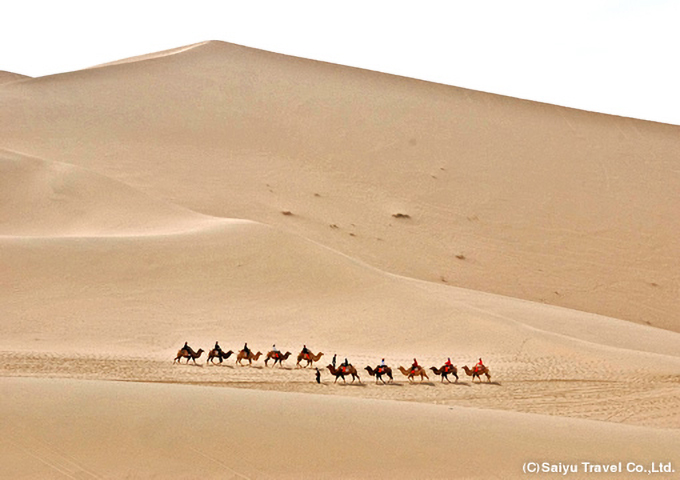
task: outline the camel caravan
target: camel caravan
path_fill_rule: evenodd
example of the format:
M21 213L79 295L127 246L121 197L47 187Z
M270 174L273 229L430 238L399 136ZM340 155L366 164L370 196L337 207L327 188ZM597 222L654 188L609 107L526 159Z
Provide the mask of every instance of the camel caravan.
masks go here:
M215 359L221 364L234 354L236 365L245 366L244 361L251 365L259 359L264 354L260 351L253 353L246 343L243 348L237 352L231 350L224 352L216 341L215 347L208 351L206 363L210 365L215 365ZM334 355L333 362L326 367L335 378L334 384L341 378L346 384L346 377L352 377L352 384L357 380L361 383L360 377L356 368L346 360L336 368L336 359ZM369 365L364 368L371 377L375 377L375 384L394 383L393 370L385 364L385 358L374 368ZM451 363L450 358L439 368L433 366L429 368L435 375L441 377L441 382L457 383L459 379L457 367ZM302 368L313 367L314 363L319 361L324 354L324 352L312 353L305 344L297 357L296 368ZM420 366L414 357L413 365L407 369L401 366L397 369L413 384L419 376L421 382L429 378L426 368ZM487 383L491 383L491 377L489 369L480 358L478 363L471 368L466 365L462 367L467 376L472 377L473 383L476 379L481 383L481 375L486 376ZM186 359L186 365L191 361L198 366L196 362L206 350L200 349L196 351L185 342L184 346L179 350L173 362L180 364L182 359ZM264 362L267 368L272 361L272 368L276 366L283 367L283 363L293 354L289 351L283 353L273 345L272 349L265 355ZM455 377L455 381L451 382L449 376ZM387 381L382 377L387 377Z

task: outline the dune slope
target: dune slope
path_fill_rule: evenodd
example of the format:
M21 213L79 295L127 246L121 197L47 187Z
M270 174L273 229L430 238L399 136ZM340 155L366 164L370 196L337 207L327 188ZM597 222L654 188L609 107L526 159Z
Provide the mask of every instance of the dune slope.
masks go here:
M622 465L623 471L615 478L643 478L625 471L629 463L650 469L652 461L666 465L676 455L680 437L677 431L639 428L586 421L472 409L291 394L238 391L187 386L126 384L25 379L0 379L4 391L8 393L0 398L0 412L6 419L0 449L0 475L13 478L107 478L167 476L183 478L527 478L522 466L527 462L576 465L577 473L570 473L569 478L593 478L593 474L584 472L583 462ZM560 478L557 473L540 478ZM64 414L77 410L77 415Z
M680 209L679 127L585 112L269 53L219 42L206 42L177 52L6 85L0 92L0 147L82 167L126 184L146 194L210 216L250 219L296 233L388 272L590 312L680 331L677 297L680 292L680 247L675 217Z

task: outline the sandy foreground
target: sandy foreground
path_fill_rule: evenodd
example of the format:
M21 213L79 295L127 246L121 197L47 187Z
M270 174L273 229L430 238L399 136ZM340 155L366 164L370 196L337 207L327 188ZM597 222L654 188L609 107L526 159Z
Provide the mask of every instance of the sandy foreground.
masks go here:
M273 54L217 42L208 42L36 80L0 71L0 423L0 478L567 478L677 478L680 471L680 249L677 213L680 209L680 127L583 112ZM233 356L220 365L172 363L183 342L208 351L217 340L226 352L247 345L266 354L273 344L293 355L280 366L236 366ZM362 382L336 383L325 367L334 355L357 366ZM321 353L322 384L315 384L313 368L296 368L295 357L304 344ZM379 385L363 368L384 358L394 371L394 382ZM475 382L462 369L482 357L490 368L491 381ZM457 365L459 380L444 384L428 367L440 367L448 357ZM396 368L410 365L416 357L430 377L410 383Z

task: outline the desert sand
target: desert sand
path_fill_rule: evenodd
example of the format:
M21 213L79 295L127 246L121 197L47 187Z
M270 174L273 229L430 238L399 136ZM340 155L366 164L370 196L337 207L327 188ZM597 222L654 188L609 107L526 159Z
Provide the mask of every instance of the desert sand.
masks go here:
M256 50L221 42L206 42L37 79L0 72L0 415L4 434L0 444L0 478L528 478L527 463L576 465L567 478L600 478L583 463L623 465L611 478L672 478L673 472L627 472L628 465L680 470L680 223L680 127L565 108ZM293 354L282 366L236 365L233 357L211 366L204 352L195 365L172 363L183 342L208 351L218 340L225 351L249 347L264 354L274 345ZM336 383L325 367L334 355L357 366L362 382ZM314 368L297 368L295 358L304 344L321 356L322 384L314 382ZM363 368L383 359L394 369L394 383L378 384ZM428 368L440 367L450 356L460 379L446 384ZM409 366L416 357L430 378L411 382L396 369ZM475 381L462 370L482 357L492 378ZM562 473L539 472L539 477L563 477Z

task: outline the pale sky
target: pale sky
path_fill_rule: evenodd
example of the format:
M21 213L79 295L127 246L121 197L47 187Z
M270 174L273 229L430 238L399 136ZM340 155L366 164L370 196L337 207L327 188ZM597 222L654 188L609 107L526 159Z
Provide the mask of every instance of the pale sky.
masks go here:
M680 27L680 0L496 0L402 1L246 0L235 2L225 0L145 1L20 0L0 2L0 70L36 76L65 72L133 56L210 40L220 40L265 50L412 77L467 88L589 110L680 125Z

